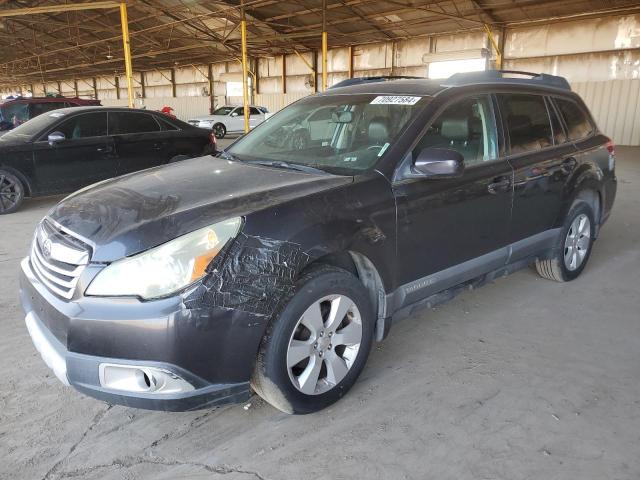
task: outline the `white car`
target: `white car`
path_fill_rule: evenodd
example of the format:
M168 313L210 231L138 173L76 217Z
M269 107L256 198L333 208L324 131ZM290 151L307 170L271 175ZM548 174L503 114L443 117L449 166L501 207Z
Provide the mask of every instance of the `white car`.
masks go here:
M244 106L224 106L217 109L210 115L189 119L188 123L197 127L212 130L217 138L222 139L228 133L244 133ZM249 127L253 128L265 120L268 115L268 111L265 107L257 106L250 106Z

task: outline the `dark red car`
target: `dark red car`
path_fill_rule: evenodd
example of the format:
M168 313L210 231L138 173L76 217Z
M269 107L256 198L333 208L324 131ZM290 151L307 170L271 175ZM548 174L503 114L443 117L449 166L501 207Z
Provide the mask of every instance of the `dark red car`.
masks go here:
M0 106L0 131L7 131L43 113L53 110L63 108L79 106L97 106L101 105L100 100L91 100L78 98L56 97L32 97L30 98L22 97L7 101Z

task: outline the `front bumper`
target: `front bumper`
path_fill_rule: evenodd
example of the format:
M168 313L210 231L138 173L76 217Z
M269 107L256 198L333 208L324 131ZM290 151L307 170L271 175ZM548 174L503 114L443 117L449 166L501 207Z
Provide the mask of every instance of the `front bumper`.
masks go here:
M244 401L250 397L249 380L266 321L241 311L225 309L187 309L181 296L146 303L130 299L104 299L85 297L66 302L53 294L35 277L27 257L21 264L20 293L22 306L26 314L26 324L34 344L46 363L61 381L88 395L110 403L138 408L173 411L191 410ZM155 368L174 374L189 383L194 389L178 393L134 392L106 388L101 382L100 366L106 364Z

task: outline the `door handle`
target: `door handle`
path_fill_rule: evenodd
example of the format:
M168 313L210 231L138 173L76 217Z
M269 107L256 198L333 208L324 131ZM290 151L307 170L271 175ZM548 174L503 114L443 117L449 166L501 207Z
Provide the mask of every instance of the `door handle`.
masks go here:
M507 191L511 184L511 178L504 176L502 177L498 177L493 180L493 182L488 185L487 189L489 193L494 194L501 192Z

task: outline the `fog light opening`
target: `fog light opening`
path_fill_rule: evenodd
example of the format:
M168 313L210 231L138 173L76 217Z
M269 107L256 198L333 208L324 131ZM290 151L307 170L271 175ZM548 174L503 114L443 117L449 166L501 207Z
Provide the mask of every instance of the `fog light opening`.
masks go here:
M156 393L160 394L179 393L194 390L194 386L174 373L161 368L144 366L109 364L100 364L99 369L100 384L106 388L134 393Z

